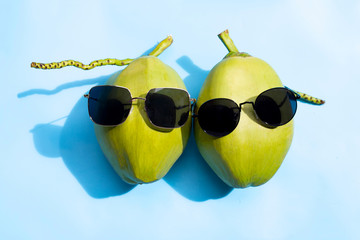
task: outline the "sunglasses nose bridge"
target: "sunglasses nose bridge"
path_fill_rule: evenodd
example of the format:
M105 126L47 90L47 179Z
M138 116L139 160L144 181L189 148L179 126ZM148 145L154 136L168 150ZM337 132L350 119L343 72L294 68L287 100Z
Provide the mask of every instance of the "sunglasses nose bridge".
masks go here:
M140 97L135 97L131 98L132 103L134 100L144 100L145 102L146 98Z
M247 102L239 103L239 107L241 111L242 105L249 104L251 104L254 108L254 102L246 101Z
M251 105L253 109L253 111L252 111L256 119L258 119L258 116L255 109L255 103L251 101L246 101L244 102L239 104L239 108L241 112L242 106L243 105L247 104L251 104ZM245 108L244 111L247 111Z

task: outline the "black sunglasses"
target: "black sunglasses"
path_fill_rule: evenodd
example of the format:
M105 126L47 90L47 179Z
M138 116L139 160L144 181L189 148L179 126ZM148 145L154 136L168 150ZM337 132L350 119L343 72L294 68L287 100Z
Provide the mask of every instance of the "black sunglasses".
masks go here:
M212 99L202 104L198 110L196 117L198 117L198 121L201 128L210 135L217 137L222 137L231 133L237 126L240 119L240 114L242 105L247 104L251 104L253 107L257 117L261 121L266 125L271 127L275 127L283 125L289 122L295 115L297 107L297 100L301 96L287 88L279 87L275 88L269 89L263 92L256 98L255 102L245 102L238 104L231 99L221 98Z
M111 85L102 85L100 86L96 86L90 89L89 94L84 95L88 100L88 109L90 118L94 123L105 126L115 126L124 122L129 115L132 105L133 100L138 99L145 101L145 110L151 123L152 124L157 127L171 129L181 127L185 124L189 116L189 112L191 111L191 102L194 101L190 97L188 92L182 89L174 88L152 88L147 94L145 98L139 97L132 97L128 88Z

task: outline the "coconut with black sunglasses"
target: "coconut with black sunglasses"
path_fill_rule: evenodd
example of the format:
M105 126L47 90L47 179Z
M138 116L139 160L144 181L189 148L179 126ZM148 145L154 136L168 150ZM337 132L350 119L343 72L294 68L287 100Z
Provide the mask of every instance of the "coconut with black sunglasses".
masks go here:
M210 72L203 85L196 103L194 127L196 143L203 158L220 178L231 187L240 188L251 186L258 186L264 184L276 173L287 153L292 141L294 125L293 121L297 108L297 99L320 105L325 101L284 87L275 71L263 60L253 57L246 53L238 52L227 31L227 30L218 35L230 52Z

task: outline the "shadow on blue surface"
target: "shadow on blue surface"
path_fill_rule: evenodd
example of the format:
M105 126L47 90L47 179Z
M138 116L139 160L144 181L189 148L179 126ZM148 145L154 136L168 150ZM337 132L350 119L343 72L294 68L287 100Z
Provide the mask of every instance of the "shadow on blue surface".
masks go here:
M128 192L136 186L130 185L122 181L109 164L102 152L97 142L93 128L93 124L89 119L87 111L87 102L85 98L81 98L74 107L67 118L63 127L57 126L51 123L45 124L37 124L32 131L33 135L34 144L38 152L43 155L49 157L62 157L65 164L70 171L89 195L95 198L103 198L121 195ZM54 94L67 88L84 85L97 83L102 85L111 76L104 76L96 79L77 81L72 86L71 83L62 85L56 88L56 91L51 91L47 92L43 90L39 91L33 90L27 92L33 94L42 94L47 93L46 95Z
M190 200L197 201L205 201L211 199L219 199L229 194L234 189L227 185L215 174L204 160L198 150L193 133L192 133L186 148L184 152L169 172L163 179L179 193ZM189 75L184 80L191 97L197 98L204 81L209 72L200 68L192 62L192 60L187 56L182 56L176 61Z
M188 56L183 56L176 60L176 62L189 74L185 79L183 79L188 90L192 98L197 98L204 81L209 73L209 71L201 69L196 65L193 62Z
M165 181L175 190L184 197L193 201L205 201L211 199L219 199L229 194L234 189L227 185L215 174L204 160L198 151L194 136L192 133L188 143L184 152L164 178Z
M88 117L87 108L87 102L85 98L81 98L76 104L67 118L63 127L57 126L52 123L42 124L37 124L31 132L33 135L34 145L39 153L47 157L62 157L65 164L70 171L89 195L95 198L103 198L122 195L132 190L135 186L126 183L117 175L108 162L102 152L98 144L93 128L93 124ZM166 182L180 194L190 200L195 201L205 201L211 199L218 199L224 197L233 190L225 184L219 179L202 158L197 148L193 134L192 133L187 147L182 155L164 178ZM189 74L184 81L193 97L198 92L208 72L201 69L194 65L188 57L184 56L177 61ZM52 95L69 88L86 85L97 84L103 84L109 79L110 75L93 79L83 80L65 84L62 85L53 90L34 89L18 94L19 99L20 98L35 94Z
M27 91L22 92L17 95L19 99L20 98L26 97L32 95L52 95L60 92L67 89L87 85L97 84L98 83L104 82L112 75L107 75L109 76L103 76L96 78L84 80L75 81L70 83L66 83L59 86L54 89L50 90L44 89L31 89Z

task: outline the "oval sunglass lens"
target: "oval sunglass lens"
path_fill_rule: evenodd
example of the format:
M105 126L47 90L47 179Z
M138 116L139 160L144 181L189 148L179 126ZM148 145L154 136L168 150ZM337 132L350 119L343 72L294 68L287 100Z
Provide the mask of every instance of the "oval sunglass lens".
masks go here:
M181 89L167 88L156 88L149 91L146 97L145 106L149 119L151 123L158 127L167 128L177 128L183 126L187 120L189 115L190 105L190 99L189 95L186 91Z
M128 89L120 87L114 86L96 86L91 89L89 93L88 108L91 119L96 123L102 125L108 126L112 126L117 125L125 121L128 115L131 108L131 95Z
M296 99L293 93L285 88L274 88L266 91L260 94L257 98L255 102L255 109L256 113L260 120L269 125L274 126L280 126L285 124L289 122L294 116L296 111L297 105Z
M199 124L204 131L209 134L216 137L222 137L231 133L236 127L239 121L240 113L240 109L236 103L229 99L213 99L208 101L201 105L198 112L198 118Z

